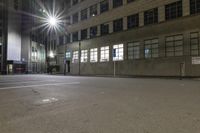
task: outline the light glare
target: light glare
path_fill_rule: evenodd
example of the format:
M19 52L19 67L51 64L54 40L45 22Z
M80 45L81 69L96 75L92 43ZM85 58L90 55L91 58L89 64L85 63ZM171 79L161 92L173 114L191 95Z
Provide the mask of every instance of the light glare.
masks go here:
M57 19L54 17L50 17L49 20L49 24L52 26L56 26L57 24Z

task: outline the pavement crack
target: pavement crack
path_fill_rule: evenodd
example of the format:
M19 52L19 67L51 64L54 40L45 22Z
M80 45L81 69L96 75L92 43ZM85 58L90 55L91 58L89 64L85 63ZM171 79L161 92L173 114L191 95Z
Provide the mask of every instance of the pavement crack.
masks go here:
M33 89L32 88L32 92L37 95L39 95L41 94L37 91Z

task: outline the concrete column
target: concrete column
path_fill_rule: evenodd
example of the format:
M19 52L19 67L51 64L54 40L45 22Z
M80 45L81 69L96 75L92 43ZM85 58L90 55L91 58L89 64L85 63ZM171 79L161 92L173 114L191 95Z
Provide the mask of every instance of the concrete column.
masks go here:
M73 0L70 1L71 7L73 4Z
M73 40L72 38L72 34L68 35L70 36L70 42L74 41Z
M88 28L87 31L87 37L89 40L90 36L90 28Z
M91 7L87 8L87 18L90 18L90 8Z
M113 0L109 0L109 9L110 11L113 7Z
M158 22L164 22L165 20L165 6L161 6L159 7L158 8L158 12L159 16L158 14L159 19L158 17Z
M183 13L183 16L187 16L190 15L190 0L183 0L182 2L183 6L182 4Z
M127 0L123 0L123 5L127 4Z
M139 26L144 26L144 14L145 13L141 12L139 14Z
M123 30L127 30L127 17L123 17Z
M144 47L144 41L141 41L140 39L140 59L144 59L145 58Z
M100 13L100 3L98 3L97 6L97 15L101 14Z
M81 11L79 11L78 14L78 21L81 21Z
M124 47L124 60L128 60L128 51L127 44L128 46L127 41L125 44L125 42L123 43Z
M184 47L183 51L183 55L189 56L190 54L190 33L188 32L186 33L184 33L183 36L183 49Z
M70 20L69 19L70 22L68 23L72 24L73 23L72 20L73 19L72 15L69 16Z
M158 42L159 40L159 57L165 57L165 36L160 36Z
M113 21L109 22L109 33L112 33L113 31L113 22L111 22Z
M78 31L78 40L81 40L81 31Z

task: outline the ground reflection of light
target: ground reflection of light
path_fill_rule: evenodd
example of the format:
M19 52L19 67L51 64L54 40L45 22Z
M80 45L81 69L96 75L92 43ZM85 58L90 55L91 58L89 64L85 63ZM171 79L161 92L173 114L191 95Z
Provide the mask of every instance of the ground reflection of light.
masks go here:
M58 101L58 99L57 99L53 97L54 98L43 99L42 102L45 103L50 103Z

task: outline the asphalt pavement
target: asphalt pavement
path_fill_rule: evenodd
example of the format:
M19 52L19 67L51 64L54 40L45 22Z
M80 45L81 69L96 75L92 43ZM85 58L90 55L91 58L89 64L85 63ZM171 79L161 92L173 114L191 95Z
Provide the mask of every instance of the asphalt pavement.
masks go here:
M0 133L200 133L200 81L187 79L182 80L174 79L144 78L120 78L98 77L59 76L45 75L11 75L9 76L0 76Z

